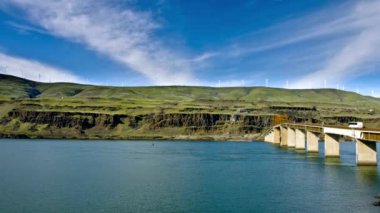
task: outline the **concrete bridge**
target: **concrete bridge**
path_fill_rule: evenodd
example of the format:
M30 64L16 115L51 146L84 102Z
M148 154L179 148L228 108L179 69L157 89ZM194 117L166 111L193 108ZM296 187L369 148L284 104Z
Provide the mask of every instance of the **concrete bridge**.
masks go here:
M356 159L357 165L377 165L377 157L376 142L380 142L380 130L370 129L362 128L364 129L354 129L346 127L313 125L308 125L286 123L274 126L264 134L264 140L267 142L290 148L303 149L309 152L319 152L319 139L324 139L324 148L326 157L339 157L340 153L340 142L345 141L348 139L353 140L356 144Z

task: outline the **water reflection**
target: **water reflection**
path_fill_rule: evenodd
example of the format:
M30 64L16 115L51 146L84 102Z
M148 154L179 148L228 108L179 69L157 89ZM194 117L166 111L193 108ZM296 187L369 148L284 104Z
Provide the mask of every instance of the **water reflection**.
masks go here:
M356 170L356 175L358 182L362 183L363 184L370 185L378 183L380 181L379 178L379 174L378 167L374 166L358 166Z
M297 154L305 154L305 150L296 149L293 151Z
M319 153L313 152L311 153L306 153L307 158L313 159L314 158L319 158L320 157Z
M328 165L342 165L342 162L340 158L338 157L325 157L325 164Z
M273 146L280 150L287 150L290 149L286 146L279 146L275 145Z

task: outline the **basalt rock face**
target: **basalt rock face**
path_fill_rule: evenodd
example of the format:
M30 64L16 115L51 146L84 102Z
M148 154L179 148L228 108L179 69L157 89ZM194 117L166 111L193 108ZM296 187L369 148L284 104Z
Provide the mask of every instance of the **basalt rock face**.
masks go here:
M257 139L264 130L269 127L283 122L310 123L342 123L342 125L358 118L352 117L324 117L311 115L303 117L297 114L281 115L253 115L246 113L194 113L176 112L174 113L162 112L132 115L119 113L119 114L88 112L68 112L14 109L8 112L6 116L0 119L0 137L23 138L31 137L34 138L61 138L100 139L151 139L155 138L170 139L183 138L183 136L202 136L213 138L217 140L226 140L239 138L252 140ZM366 124L378 125L378 119L376 120L364 120Z
M220 114L198 113L191 114L179 113L174 113L172 114L163 114L155 115L152 120L152 125L155 127L178 127L187 126L185 127L194 126L208 126L208 127L216 125L224 124L227 122L242 122L248 125L257 125L261 127L272 123L272 116L260 116L242 115Z
M94 127L99 126L107 128L114 128L119 124L123 123L122 119L126 116L120 115L116 115L93 113L64 112L38 111L24 111L14 110L9 112L7 118L3 119L2 123L9 121L12 119L17 119L21 122L25 123L42 124L46 124L51 127L62 128L75 128L83 130L89 129Z
M216 114L200 113L193 114L177 113L172 114L164 114L152 115L152 118L150 120L150 128L155 129L167 127L202 127L209 130L212 126L223 124L231 119L231 115Z
M187 132L196 132L198 131L215 133L216 134L229 132L233 131L237 134L259 133L264 127L273 125L273 116L261 116L225 114L193 113L195 114L177 113L172 114L160 114L152 115L149 119L149 127L152 129L156 129L170 127L185 127Z
M138 115L109 114L95 113L64 112L48 111L38 111L12 110L0 121L0 125L9 130L7 134L10 137L18 137L18 135L42 138L46 137L51 138L105 138L103 139L115 138L120 139L134 137L138 133L143 136L156 137L155 134L161 135L164 131L168 138L175 138L179 135L187 134L191 133L195 135L200 134L207 134L208 136L224 134L239 136L246 134L259 134L264 128L273 124L273 116L268 115L262 116L258 116L238 114L222 114L200 113L154 113ZM165 131L165 129L174 130L171 132Z

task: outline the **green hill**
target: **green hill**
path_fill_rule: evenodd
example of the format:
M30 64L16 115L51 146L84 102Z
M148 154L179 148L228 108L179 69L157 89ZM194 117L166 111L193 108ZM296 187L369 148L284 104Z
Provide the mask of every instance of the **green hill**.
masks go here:
M277 88L255 87L245 87L223 88L179 86L133 87L111 87L75 84L69 83L41 83L27 80L7 75L0 75L0 137L58 138L105 139L177 139L256 140L264 130L278 121L278 117L288 122L305 122L346 125L351 121L361 120L365 122L366 127L380 128L380 99L360 95L355 93L331 89L290 90Z
M152 100L189 101L205 100L214 101L236 101L259 102L273 102L296 103L321 103L336 104L353 105L380 106L380 99L360 95L356 93L332 89L311 89L295 90L275 88L257 87L232 87L224 88L202 87L176 86L129 87L112 87L72 84L70 83L39 83L7 75L0 75L0 97L5 98L99 98L110 99L114 98L121 99L146 100Z

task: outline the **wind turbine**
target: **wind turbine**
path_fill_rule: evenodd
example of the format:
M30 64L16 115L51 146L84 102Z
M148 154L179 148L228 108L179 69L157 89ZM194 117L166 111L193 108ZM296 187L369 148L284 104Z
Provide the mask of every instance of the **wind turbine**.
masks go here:
M5 73L3 74L7 74L7 67L5 64L4 66L0 66L0 72Z

